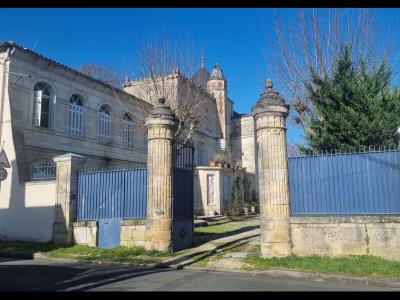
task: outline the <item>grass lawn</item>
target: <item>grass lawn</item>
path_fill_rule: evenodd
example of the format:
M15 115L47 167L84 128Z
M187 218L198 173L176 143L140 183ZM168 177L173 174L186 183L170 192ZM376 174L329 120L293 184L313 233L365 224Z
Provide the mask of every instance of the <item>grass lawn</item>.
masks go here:
M244 217L242 217L234 221L230 221L229 219L216 221L214 222L209 222L209 226L201 227L197 227L194 229L195 233L195 243L202 243L229 236L254 229L258 227L258 224L254 226L254 220Z
M53 250L58 248L60 247L50 243L31 242L13 241L0 241L0 251L11 251L28 253L41 252L45 252Z
M161 263L163 258L176 256L180 252L171 253L156 251L148 251L141 247L127 248L128 247L105 248L95 248L84 245L76 245L68 247L61 247L53 244L47 243L12 241L0 241L0 251L9 251L33 253L34 252L41 252L49 257L56 258L76 259L82 261L126 262L129 262L137 264L152 263Z
M81 261L91 261L114 262L128 262L136 264L154 263L158 263L162 262L162 257L171 256L167 253L156 251L148 251L141 247L136 247L130 248L119 246L121 247L109 248L96 248L83 245L75 245L71 247L60 248L52 250L46 253L47 256L54 258L62 258L77 259Z
M363 276L382 277L396 279L400 279L400 262L388 260L382 258L371 256L354 256L333 258L318 256L313 256L301 257L293 255L285 258L276 258L266 259L256 255L249 255L242 260L249 265L244 269L249 270L286 269L318 273L337 274L346 275Z

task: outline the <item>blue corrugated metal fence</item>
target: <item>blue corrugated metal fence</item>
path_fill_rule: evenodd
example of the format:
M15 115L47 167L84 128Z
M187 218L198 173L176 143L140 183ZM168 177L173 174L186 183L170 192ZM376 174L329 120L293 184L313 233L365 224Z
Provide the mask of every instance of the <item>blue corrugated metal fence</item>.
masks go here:
M142 219L146 217L147 191L147 168L137 168L128 170L112 170L84 172L78 173L77 220L121 219Z
M290 197L292 215L349 215L400 214L400 151L389 151L387 152L373 152L318 156L288 158Z

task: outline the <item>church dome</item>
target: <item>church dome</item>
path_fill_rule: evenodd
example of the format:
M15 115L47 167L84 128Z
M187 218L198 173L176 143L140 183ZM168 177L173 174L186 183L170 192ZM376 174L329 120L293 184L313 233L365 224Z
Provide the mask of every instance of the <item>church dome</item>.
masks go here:
M215 64L214 68L213 69L211 74L210 79L213 79L224 80L224 78L222 70L218 64Z

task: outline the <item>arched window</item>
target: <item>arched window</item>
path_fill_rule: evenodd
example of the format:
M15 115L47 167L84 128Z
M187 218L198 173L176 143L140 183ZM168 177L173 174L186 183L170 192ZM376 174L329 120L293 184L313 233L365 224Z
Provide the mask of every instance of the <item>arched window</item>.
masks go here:
M110 117L111 110L109 106L107 105L102 105L100 109L99 118L99 139L104 142L111 142L111 115Z
M128 113L125 113L123 117L122 127L123 131L122 133L123 145L131 147L133 146L133 124L132 119Z
M40 83L35 84L34 89L34 125L38 127L49 128L51 123L51 119L50 121L52 107L51 106L51 100L54 96L51 87L47 84L42 82L38 82Z
M31 176L32 180L48 180L55 179L56 177L56 166L54 162L45 160L41 160L32 164L31 172Z
M81 136L83 132L83 111L82 100L80 96L78 95L72 95L70 99L69 110L69 133L73 135Z

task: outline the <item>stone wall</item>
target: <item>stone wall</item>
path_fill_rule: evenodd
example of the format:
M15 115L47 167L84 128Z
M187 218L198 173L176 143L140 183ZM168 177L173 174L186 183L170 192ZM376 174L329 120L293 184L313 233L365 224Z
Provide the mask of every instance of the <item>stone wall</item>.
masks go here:
M134 220L122 220L120 230L120 245L127 247L145 247L145 220ZM97 247L98 235L98 221L77 221L73 223L73 230L74 242L77 244L84 244L93 247Z
M232 150L232 164L235 166L241 166L245 168L247 172L255 174L256 172L256 157L254 125L254 120L253 116L249 115L245 115L237 118L232 119L232 134L231 138Z
M74 243L79 244L84 244L92 247L96 247L97 246L98 234L98 221L79 221L73 223L73 231Z
M324 216L320 217L291 217L291 226L292 248L293 253L300 256L313 255L339 256L358 255L370 255L383 257L389 259L393 259L400 260L400 217L378 216Z
M122 220L121 225L120 240L121 238L121 246L132 247L144 247L145 245L145 220Z

